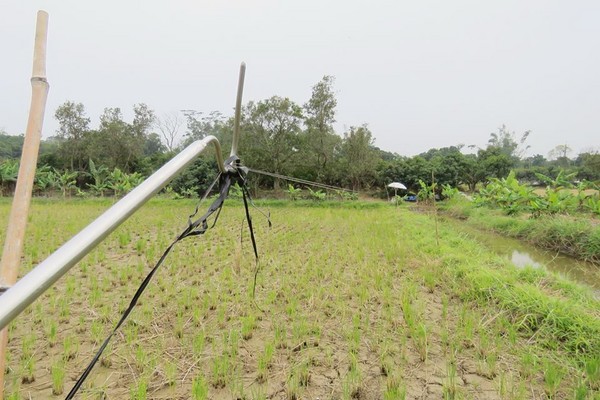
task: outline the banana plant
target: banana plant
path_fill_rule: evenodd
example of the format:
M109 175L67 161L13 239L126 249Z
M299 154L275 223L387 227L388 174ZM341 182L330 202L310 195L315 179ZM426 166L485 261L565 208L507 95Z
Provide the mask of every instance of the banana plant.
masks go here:
M36 190L40 193L45 194L50 194L54 189L59 187L57 174L53 168L47 165L44 165L36 170L34 182L34 186Z
M432 199L434 195L436 186L437 186L437 183L433 183L432 185L427 185L424 181L420 180L418 181L420 188L417 193L417 197L418 201L424 201L426 202Z
M588 210L596 215L600 216L600 197L596 195L597 196L591 196L586 198L584 206Z
M18 174L19 164L18 160L5 160L0 163L0 195L4 195L5 191L12 183L16 182Z
M122 171L118 168L115 168L110 175L110 182L108 185L109 188L113 190L115 197L119 196L130 191L142 182L144 178L140 173L136 172L129 174Z
M108 180L109 174L108 168L102 165L96 167L95 163L90 158L89 163L90 174L94 182L90 184L90 183L87 184L88 188L98 195L103 196L105 190L109 189L109 184Z
M293 201L297 200L300 196L300 194L302 191L302 189L298 188L293 188L295 187L291 184L288 184L288 188L287 192L291 200Z
M458 188L452 187L451 185L447 184L443 184L442 187L442 195L444 198L451 199L457 196L459 192Z
M584 179L584 180L581 181L577 183L576 187L577 193L576 197L577 201L577 206L579 210L584 210L585 208L584 203L589 196L586 192L586 190L591 189L593 189L595 186L593 182L588 181Z
M535 173L536 177L546 184L548 188L549 187L555 190L559 190L571 188L573 187L572 182L575 177L577 173L575 172L566 175L564 170L560 170L555 180L550 177L540 173Z
M70 196L71 191L76 188L76 179L79 174L75 171L70 171L66 170L62 173L55 169L54 172L56 174L57 182L57 186L61 191L64 199L68 194Z
M310 197L312 200L321 201L325 200L327 195L322 191L321 190L313 191L312 189L308 188L309 193Z

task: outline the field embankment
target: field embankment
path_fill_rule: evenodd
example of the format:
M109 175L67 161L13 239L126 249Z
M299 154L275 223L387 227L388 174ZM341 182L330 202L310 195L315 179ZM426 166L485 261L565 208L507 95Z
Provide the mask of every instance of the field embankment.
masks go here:
M540 270L517 268L441 223L437 245L434 221L428 215L412 213L403 207L375 206L371 203L312 207L274 203L270 211L272 229L258 212L252 212L261 259L255 298L251 297L254 271L253 253L239 203L228 202L215 228L203 236L187 239L177 245L83 387L83 398L298 399L302 398L343 399L465 398L472 399L598 399L600 387L600 303L584 288ZM190 201L152 200L11 324L6 398L62 398L58 393L68 390L116 321L145 275L168 244L184 226L194 203ZM28 270L107 207L106 201L34 201L23 263ZM6 224L8 203L0 203L0 224Z

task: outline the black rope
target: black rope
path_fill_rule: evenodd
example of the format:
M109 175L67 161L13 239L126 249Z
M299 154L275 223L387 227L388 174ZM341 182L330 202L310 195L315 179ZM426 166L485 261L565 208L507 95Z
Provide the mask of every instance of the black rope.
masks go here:
M209 207L205 214L193 221L191 220L198 212L200 204L197 205L194 213L189 216L188 221L188 225L178 237L169 245L155 265L143 281L133 297L129 305L112 331L102 344L96 353L65 399L72 399L78 391L90 373L104 351L113 336L122 325L133 310L140 297L150 282L155 273L162 264L176 243L188 237L200 235L205 233L209 229L208 220L212 215L216 213L214 222L210 227L214 227L217 221L224 202L228 195L230 187L234 183L238 183L242 189L246 216L248 223L257 266L254 277L253 295L256 282L256 276L258 272L258 253L248 206L246 196L250 197L246 185L245 170L237 165L239 161L236 157L230 157L225 163L228 168L228 172L219 175L208 189L202 199L207 197L217 182L219 182L219 195Z
M294 182L302 184L309 186L318 187L324 189L340 191L345 192L349 192L353 193L356 191L348 189L317 182L310 181L302 179L269 172L248 168L249 172L252 172L258 174L280 179L287 181Z

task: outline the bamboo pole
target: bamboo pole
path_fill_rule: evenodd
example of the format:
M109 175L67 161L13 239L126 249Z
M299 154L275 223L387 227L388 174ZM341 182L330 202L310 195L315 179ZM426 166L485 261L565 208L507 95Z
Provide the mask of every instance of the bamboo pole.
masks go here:
M433 198L432 196L433 203L434 217L435 221L435 225L436 243L439 249L439 238L438 223L438 219L436 203L435 195L436 197L435 186L435 179L433 169L431 174L432 180L432 188L433 194L432 192Z
M20 260L22 253L29 208L36 168L47 96L49 87L46 77L46 49L48 22L48 12L39 10L37 16L31 83L32 87L32 95L29 114L15 192L13 199L0 266L0 288L2 292L8 289L16 282ZM8 340L8 332L6 327L0 333L0 400L4 398L4 378L6 351Z

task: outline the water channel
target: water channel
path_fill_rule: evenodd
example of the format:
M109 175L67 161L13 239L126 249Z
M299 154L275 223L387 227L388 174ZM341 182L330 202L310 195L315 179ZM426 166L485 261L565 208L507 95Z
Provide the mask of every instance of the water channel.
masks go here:
M560 253L556 253L538 248L525 242L490 232L477 229L460 222L455 221L457 228L469 237L477 241L487 248L508 259L517 267L524 267L527 265L540 268L545 268L550 271L560 274L572 280L583 284L590 287L594 292L597 297L600 297L600 266L587 262L578 260Z

